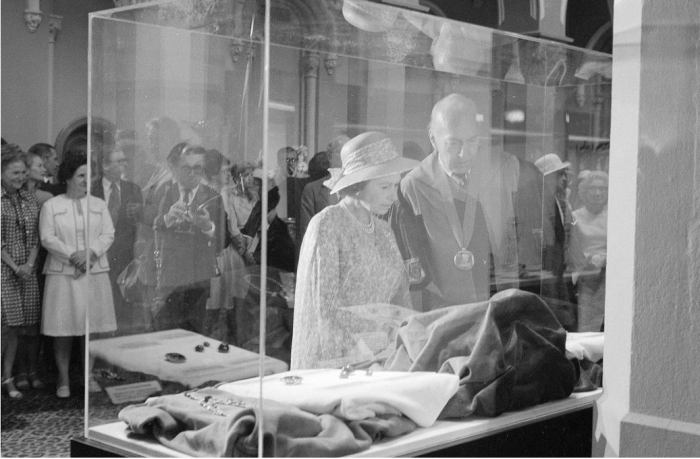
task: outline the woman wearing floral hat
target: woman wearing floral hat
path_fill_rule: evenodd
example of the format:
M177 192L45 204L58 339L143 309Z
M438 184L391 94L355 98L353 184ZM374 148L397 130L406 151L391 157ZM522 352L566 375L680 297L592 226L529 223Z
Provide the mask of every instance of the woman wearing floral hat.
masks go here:
M377 335L378 323L343 309L352 306L376 304L390 304L411 308L408 284L403 262L390 226L376 216L385 214L396 200L401 174L412 169L419 162L399 156L389 136L379 132L368 132L357 136L346 143L341 151L342 169L330 168L332 177L324 184L340 197L340 203L328 207L312 218L303 239L297 273L296 294L291 364L292 369L321 368L334 368L372 358L370 336Z

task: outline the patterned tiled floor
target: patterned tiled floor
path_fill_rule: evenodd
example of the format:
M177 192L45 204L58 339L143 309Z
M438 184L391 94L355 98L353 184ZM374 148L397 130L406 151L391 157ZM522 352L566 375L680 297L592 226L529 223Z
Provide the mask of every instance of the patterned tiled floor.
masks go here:
M2 457L70 457L70 438L83 435L84 407L82 386L75 383L71 389L71 397L67 399L58 399L55 395L54 384L46 384L46 388L39 390L31 390L23 392L24 396L21 400L10 399L4 392L2 398L1 441L0 445ZM112 405L105 397L92 397L90 407L90 420L115 420L121 407Z
M3 391L2 398L2 407L0 457L70 457L70 438L84 435L84 390L81 383L83 376L80 364L74 363L71 369L71 397L67 399L59 399L55 396L56 378L55 371L48 371L49 375L42 375L42 379L45 383L45 388L38 390L23 391L24 398L18 400L10 399ZM102 387L155 379L155 377L139 373L127 372L105 364L98 359L94 372L95 378ZM91 394L89 414L90 425L94 426L117 420L119 411L130 403L113 406L106 393ZM179 393L187 388L175 382L162 382L162 394Z

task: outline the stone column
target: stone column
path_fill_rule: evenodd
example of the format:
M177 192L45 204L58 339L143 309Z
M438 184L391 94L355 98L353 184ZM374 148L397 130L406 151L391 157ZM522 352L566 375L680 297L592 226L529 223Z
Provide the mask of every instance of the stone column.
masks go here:
M604 394L597 404L593 445L594 456L697 456L700 451L700 347L697 342L700 331L700 98L700 0L657 0L652 2L618 1L615 6L609 204L607 288L606 302Z
M303 133L304 137L302 141L312 156L316 151L316 131L317 121L316 116L318 80L320 59L319 53L314 51L306 51L302 57L302 66L304 74L303 85L304 83Z

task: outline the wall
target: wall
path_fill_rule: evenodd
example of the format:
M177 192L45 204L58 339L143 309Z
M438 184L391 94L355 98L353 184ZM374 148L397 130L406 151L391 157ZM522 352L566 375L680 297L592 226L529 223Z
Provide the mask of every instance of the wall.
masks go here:
M15 143L25 149L37 142L54 143L60 130L75 119L87 115L87 67L88 13L115 7L111 0L76 1L72 0L41 0L41 10L46 14L36 32L29 34L22 15L27 3L20 0L2 1L1 11L2 61L2 135L7 141ZM48 134L48 63L49 47L48 14L63 15L62 27L54 46L54 83L53 130Z
M606 301L605 394L599 403L594 449L596 455L627 456L696 456L700 450L700 369L700 347L696 344L700 323L700 0L659 0L644 2L618 0L615 6L613 81L613 94L609 214L613 220L609 226L608 271L616 273L608 285Z

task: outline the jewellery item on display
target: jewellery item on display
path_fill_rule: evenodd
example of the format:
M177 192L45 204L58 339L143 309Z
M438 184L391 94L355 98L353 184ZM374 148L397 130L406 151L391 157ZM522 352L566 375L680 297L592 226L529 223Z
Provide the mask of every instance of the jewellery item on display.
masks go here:
M466 249L462 249L455 255L454 260L455 265L459 270L468 271L472 269L474 265L474 257L472 253Z
M183 363L186 361L186 357L184 355L177 353L167 353L165 356L165 360L172 363Z
M210 345L210 343L205 341L203 344L204 347L209 347Z
M201 345L196 345L195 347L195 351L198 352L202 352L204 351L204 347Z
M188 398L198 402L200 406L205 408L218 416L226 416L226 414L217 408L217 405L224 405L244 408L252 406L250 404L239 400L230 399L222 400L209 395L207 395L200 397L191 392L185 392L183 395Z
M366 233L369 234L373 233L375 229L374 220L370 213L370 224L365 224L360 221L343 205L340 206L347 215L352 219L356 226Z
M229 352L229 347L228 343L221 343L218 348L218 352L225 353Z
M287 385L298 385L302 383L303 378L299 376L285 376L280 379L280 381Z
M286 292L285 287L278 281L268 276L266 279L268 287L266 287L266 294L272 296L283 296ZM245 274L244 279L250 288L256 293L260 293L261 276L256 274ZM271 290L270 286L279 288L277 290Z
M121 377L115 372L109 369L105 368L97 368L92 371L93 378L97 377L103 380L124 381L125 379Z
M345 379L349 377L351 373L359 369L365 368L365 376L373 376L373 370L370 366L378 361L376 359L375 361L363 362L354 365L350 364L346 365L341 368L340 378Z

